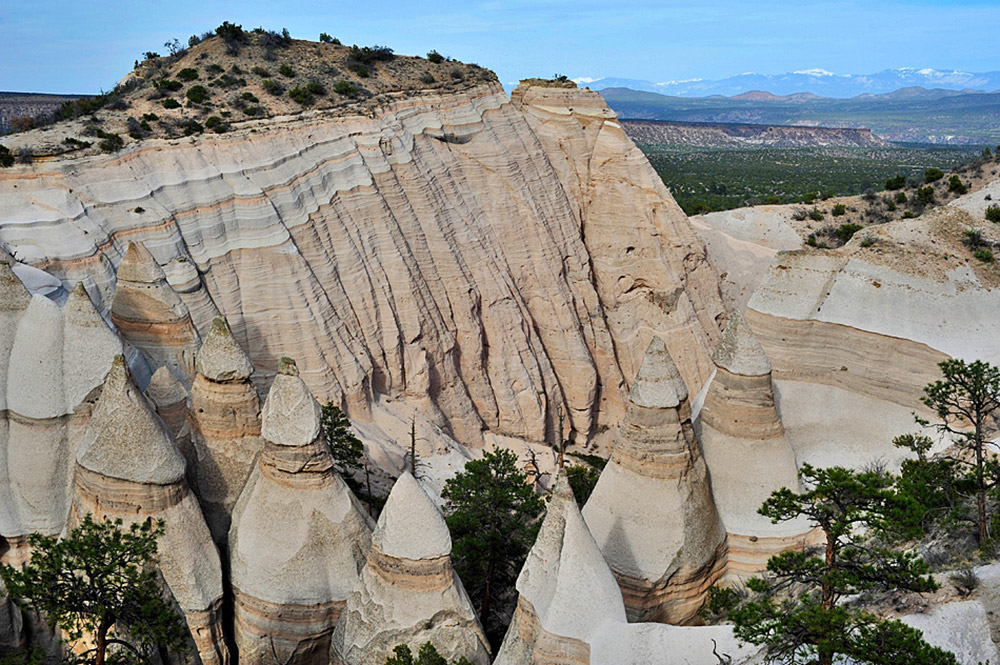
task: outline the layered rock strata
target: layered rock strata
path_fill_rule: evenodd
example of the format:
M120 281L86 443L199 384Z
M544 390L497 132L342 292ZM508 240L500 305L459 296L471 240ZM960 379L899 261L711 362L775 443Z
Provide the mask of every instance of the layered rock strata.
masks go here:
M174 444L167 429L133 381L123 357L119 354L114 359L76 457L73 495L67 527L72 528L88 513L100 520L121 518L126 525L150 519L162 520L165 530L158 543L158 565L166 585L187 621L200 661L204 665L227 665L230 656L223 640L220 616L223 596L222 573L219 557L197 503L185 480L185 460Z
M621 592L577 506L565 474L561 474L557 480L542 526L517 580L518 601L515 614L493 665L586 665L590 663L590 643L601 626L607 622L625 623L626 617Z
M30 262L67 281L90 276L109 303L125 239L145 244L158 260L152 263L136 245L121 272L113 312L124 334L157 365L191 368L195 338L185 316L163 284L171 285L201 332L207 328L214 308L224 311L265 385L283 354L300 358L303 377L318 396L345 406L354 420L366 420L374 393L411 401L465 445L481 445L483 427L539 441L552 440L562 412L567 433L582 441L596 429L595 414L616 423L624 407L625 375L632 376L651 334L664 334L683 357L681 372L693 387L707 379L721 302L701 244L657 176L596 93L566 90L559 98L527 86L512 104L497 83L457 91L386 95L373 115L320 114L269 120L267 124L194 139L151 140L79 167L70 159L12 169L0 183L0 238Z
M679 624L693 621L709 588L724 571L726 534L711 494L706 466L699 450L692 424L687 390L662 339L653 338L629 394L629 408L610 459L582 512L588 525L621 586L630 621L654 621Z
M216 317L196 357L196 374L191 393L190 426L193 440L195 489L215 541L223 546L228 537L232 512L263 446L260 421L260 407L256 391L249 379L254 370L250 360L234 338L225 317Z
M63 307L41 295L30 296L6 260L0 257L0 540L11 550L0 554L6 563L17 564L26 554L26 536L34 531L52 535L62 532L69 504L73 470L72 461L89 420L93 404L112 358L123 349L120 340L99 315L82 285L78 284L69 295Z
M739 659L751 654L752 650L738 645L730 626L682 627L651 623L627 623L621 592L578 508L565 478L558 478L540 532L517 580L518 600L516 612L493 665L648 665L652 663L707 663L714 649Z
M448 661L464 657L479 665L488 665L490 661L488 642L465 590L451 564L451 537L442 515L425 491L409 472L404 472L395 483L379 518L366 564L339 620L332 640L331 659L334 664L363 665L383 665L397 644L407 644L415 654L421 645L429 640Z
M234 597L235 639L241 663L272 665L275 658L284 665L322 665L329 662L330 637L346 601L355 586L370 546L372 526L362 507L335 470L326 442L320 437L320 407L299 375L293 360L283 358L262 411L263 449L234 510L229 535L230 570Z
M796 521L775 525L756 511L772 492L786 486L796 492L800 486L794 450L786 435L776 408L771 379L771 366L753 331L740 314L734 313L712 358L717 369L707 387L702 408L693 422L710 475L713 497L728 534L727 572L738 574L756 573L763 570L769 557L787 549L804 546L808 524Z
M187 306L167 281L164 271L142 242L130 242L117 268L115 293L111 308L111 320L126 339L139 350L151 368L168 367L173 374L189 385L194 375L194 358L201 341Z

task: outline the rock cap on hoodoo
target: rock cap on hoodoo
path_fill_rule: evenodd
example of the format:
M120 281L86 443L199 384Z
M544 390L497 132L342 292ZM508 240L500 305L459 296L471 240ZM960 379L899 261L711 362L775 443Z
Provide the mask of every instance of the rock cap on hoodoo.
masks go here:
M142 242L130 242L119 266L117 272L117 279L143 283L152 283L166 279L164 271Z
M447 525L440 511L419 483L409 472L405 471L395 482L380 516L371 541L383 552L390 557L414 560L437 558L451 554L452 544Z
M155 405L162 407L176 404L187 399L187 392L181 383L166 366L160 366L153 374L145 392Z
M239 381L248 379L253 372L253 366L247 355L234 338L225 316L217 316L213 321L211 329L196 356L196 370L210 380L218 382Z
M717 366L735 374L746 376L761 376L769 374L772 369L769 361L754 332L740 313L734 312L719 342L712 359Z
M649 345L629 394L630 401L638 406L650 408L676 408L688 398L688 391L670 354L661 338L654 336Z
M179 481L184 477L185 462L165 428L131 378L123 356L116 355L104 383L103 389L83 438L78 455L78 462L82 467L104 476L138 483L168 485Z
M265 439L275 444L285 446L305 446L316 440L320 432L320 407L305 383L299 376L295 361L284 356L279 362L278 371L267 397L262 413L262 434Z

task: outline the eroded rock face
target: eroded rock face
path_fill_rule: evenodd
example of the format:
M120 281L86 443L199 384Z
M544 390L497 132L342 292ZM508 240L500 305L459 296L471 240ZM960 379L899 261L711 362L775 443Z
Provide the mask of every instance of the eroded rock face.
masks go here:
M222 637L221 618L223 584L220 560L195 498L185 482L185 460L174 444L167 429L131 378L123 356L114 359L76 457L73 497L66 528L73 528L88 513L100 520L121 518L126 525L152 518L163 521L165 531L158 544L158 564L166 584L188 624L200 661L205 665L227 665L229 654Z
M407 471L396 481L380 516L366 564L340 618L332 641L331 656L332 663L354 665L382 665L397 644L407 644L415 654L425 642L432 642L440 654L450 661L464 656L477 665L487 665L490 661L488 643L464 587L451 565L451 538L443 517L426 492Z
M235 608L235 637L241 663L272 665L276 653L280 663L294 665L323 665L329 661L330 635L353 588L370 547L372 523L335 469L325 441L319 437L319 408L292 361L284 357L280 363L281 371L275 378L263 410L264 448L234 509L229 535L230 566Z
M710 474L713 497L728 534L728 554L727 571L736 574L750 574L763 570L769 557L787 549L803 547L810 529L807 524L799 520L776 525L755 511L776 490L785 487L798 491L799 481L794 450L787 438L775 405L771 379L771 366L754 332L740 314L734 312L713 357L717 369L708 386L702 407L694 424Z
M30 296L8 263L0 256L0 534L11 550L0 555L6 563L19 563L26 554L26 536L35 531L51 535L61 533L69 506L73 470L72 461L88 423L95 399L112 358L123 349L119 338L102 320L81 284L72 290L63 308L41 295Z
M621 592L577 506L565 474L560 474L539 533L517 580L518 602L513 619L496 658L495 665L530 665L534 663L590 664L590 644L602 625L608 623L625 623L626 617Z
M131 242L118 267L115 293L111 308L111 320L125 338L141 352L150 367L166 366L177 376L189 384L194 375L194 358L201 341L187 306L167 281L164 271L142 242Z
M216 311L227 311L232 329L266 385L283 354L299 358L303 377L317 396L345 406L354 420L366 420L375 393L413 402L463 445L481 446L483 427L541 441L553 439L562 411L567 435L582 441L593 432L598 411L613 425L622 415L626 388L619 362L632 377L651 333L669 335L672 347L684 351L681 372L693 387L707 379L720 309L714 277L703 266L704 250L653 170L623 133L599 95L577 89L552 102L532 87L513 105L497 83L456 91L387 97L373 117L340 115L271 120L266 128L132 147L111 158L94 158L85 170L60 160L10 173L0 185L0 224L5 240L27 259L65 280L92 277L107 303L115 291L115 266L122 262L113 313L124 334L154 362L190 368L196 343L188 318L204 333ZM157 271L137 244L123 260L118 253L125 236L149 247L163 270ZM49 201L41 220L35 200ZM187 318L174 296L188 306Z
M684 623L693 620L709 588L724 571L726 534L712 497L705 463L700 453L692 425L687 390L662 339L653 338L630 392L630 402L617 445L583 511L588 526L620 584L630 620Z
M217 316L196 357L197 374L192 387L190 421L193 443L194 487L215 541L221 545L227 541L233 509L263 447L260 419L260 408L255 387L248 381L254 369L248 358L234 338L225 318Z

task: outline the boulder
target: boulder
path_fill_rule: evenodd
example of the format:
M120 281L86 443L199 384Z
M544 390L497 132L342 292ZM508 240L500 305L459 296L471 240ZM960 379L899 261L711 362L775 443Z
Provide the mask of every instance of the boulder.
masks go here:
M222 572L220 559L196 500L185 481L185 460L174 444L166 427L133 381L123 357L119 355L114 359L76 457L73 498L66 529L74 527L88 513L100 520L121 518L126 525L150 519L162 520L165 530L158 543L158 565L167 586L189 626L198 657L203 665L227 665L229 654L222 635L221 612L223 597Z
M407 644L415 654L424 642L432 642L441 655L450 661L464 656L477 665L488 665L490 661L488 642L465 590L451 563L452 542L444 518L430 497L409 472L404 472L395 483L379 518L366 564L340 618L332 640L331 659L334 664L363 665L382 665L398 644Z
M724 571L726 534L711 494L706 467L695 438L687 389L662 339L652 339L629 394L629 403L618 441L582 513L620 585L630 621L654 621L680 624L693 622L709 588Z
M235 640L243 665L273 665L276 658L281 665L324 665L329 662L330 637L347 599L354 588L370 547L372 524L359 502L337 473L326 443L320 436L319 407L291 359L282 358L262 413L263 450L234 508L229 535L229 554L234 606Z
M192 386L190 420L193 443L195 489L215 541L222 547L227 541L233 509L263 447L261 432L260 407L256 390L249 380L253 367L247 356L233 337L225 317L217 317L196 357L197 374Z

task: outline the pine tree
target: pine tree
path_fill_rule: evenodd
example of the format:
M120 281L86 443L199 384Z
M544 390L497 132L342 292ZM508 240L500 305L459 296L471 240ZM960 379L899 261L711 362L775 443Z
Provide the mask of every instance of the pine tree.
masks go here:
M65 539L35 533L28 536L33 558L20 570L5 565L0 567L0 572L11 596L20 603L45 614L53 626L59 626L74 643L92 635L95 646L77 657L80 661L102 665L113 652L112 647L120 647L128 652L125 660L147 660L142 650L152 648L182 650L190 635L179 615L164 598L157 570L151 565L156 559L157 539L165 531L162 522L133 524L125 531L120 519L113 522L96 522L88 514L79 526L73 529Z
M837 656L844 656L856 662L878 665L906 662L911 665L958 665L953 655L924 642L920 631L893 620L840 603L844 597L868 591L899 590L929 592L938 588L926 564L911 552L901 552L882 546L878 536L897 536L915 531L904 500L899 498L892 487L891 475L875 472L857 472L839 467L817 469L805 463L800 472L807 490L799 495L786 488L773 492L757 512L777 523L804 518L820 530L824 538L822 553L791 551L769 558L766 576L747 582L754 596L730 613L738 639L764 647L766 657L782 663L831 665Z
M538 530L538 518L545 506L517 465L517 456L509 450L499 449L484 454L482 459L469 461L463 470L445 484L442 496L445 500L446 519L452 536L454 566L465 586L474 605L479 607L479 618L491 640L502 638L508 608L497 599L509 599L511 590Z

